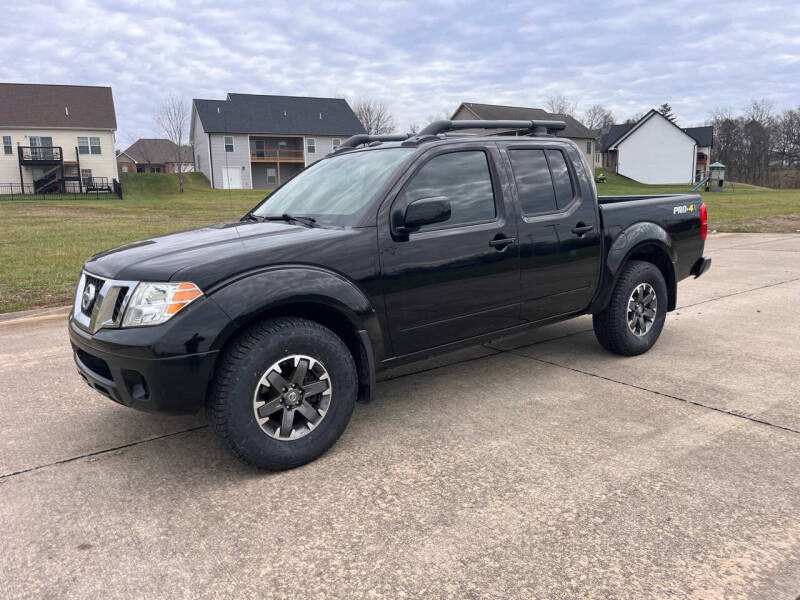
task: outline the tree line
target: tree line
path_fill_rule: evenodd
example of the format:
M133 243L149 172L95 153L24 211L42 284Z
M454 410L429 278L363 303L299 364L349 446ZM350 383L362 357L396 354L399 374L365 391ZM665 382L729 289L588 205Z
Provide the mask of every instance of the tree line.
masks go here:
M721 162L726 165L726 178L736 181L770 187L800 188L800 107L776 113L768 100L754 100L738 115L727 109L716 109L710 124L714 126L714 145L712 151L712 160Z

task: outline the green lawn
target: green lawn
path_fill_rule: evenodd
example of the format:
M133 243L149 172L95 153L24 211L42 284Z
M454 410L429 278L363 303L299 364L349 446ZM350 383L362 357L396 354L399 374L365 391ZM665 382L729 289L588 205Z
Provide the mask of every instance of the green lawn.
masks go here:
M262 191L245 190L227 191L210 189L207 180L199 173L186 176L184 195L178 193L176 176L160 174L123 174L122 181L125 193L122 201L112 195L103 199L55 200L12 200L0 196L0 313L29 308L63 305L70 303L82 262L91 254L128 242L156 235L238 218L266 194ZM702 194L709 209L710 229L721 231L800 231L800 190L777 191L738 185L735 192ZM600 195L688 192L688 186L647 186L608 173L609 183L597 185Z
M800 230L800 190L777 190L750 186L743 184L735 184L735 188L717 193L699 191L708 209L710 230L730 232L795 232ZM605 184L597 183L598 194L606 195L681 193L689 193L689 185L645 185L597 168L597 173L603 172L609 181Z
M265 192L256 190L211 190L206 179L200 174L186 174L184 195L178 193L177 177L164 174L122 174L124 200L110 195L101 199L57 200L8 200L0 195L0 313L35 307L63 305L71 302L81 265L89 255L124 243L156 235L238 218L265 196Z

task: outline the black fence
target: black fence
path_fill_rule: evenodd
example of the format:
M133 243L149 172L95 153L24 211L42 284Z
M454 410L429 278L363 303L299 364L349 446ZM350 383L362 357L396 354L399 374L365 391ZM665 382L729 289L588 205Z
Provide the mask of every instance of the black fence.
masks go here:
M123 198L122 184L115 179L110 180L104 177L83 178L82 185L77 181L63 181L58 185L52 187L46 191L37 190L35 183L0 183L0 201L13 199L40 200L86 199L88 197L100 199L105 198L110 199Z

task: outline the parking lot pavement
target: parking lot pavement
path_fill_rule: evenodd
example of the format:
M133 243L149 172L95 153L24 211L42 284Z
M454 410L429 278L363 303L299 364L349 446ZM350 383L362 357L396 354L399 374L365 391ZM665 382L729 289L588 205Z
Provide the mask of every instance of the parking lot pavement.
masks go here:
M319 461L289 472L267 475L240 466L219 447L199 417L173 418L142 414L119 407L91 392L73 371L63 319L0 324L0 568L4 597L355 597L554 598L590 597L798 598L800 582L800 235L723 234L711 237L706 248L714 263L707 276L679 284L679 309L669 315L662 338L651 352L635 358L614 357L599 348L584 317L385 374L374 404L359 406L341 441Z

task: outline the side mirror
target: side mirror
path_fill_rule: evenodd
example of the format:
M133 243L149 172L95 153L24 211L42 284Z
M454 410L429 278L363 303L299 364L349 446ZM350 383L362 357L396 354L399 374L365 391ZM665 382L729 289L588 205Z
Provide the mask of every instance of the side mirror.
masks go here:
M449 219L451 215L451 208L449 200L443 196L437 196L418 199L410 203L406 208L404 217L402 227L398 228L401 233L409 233L416 230L421 226L445 221Z

